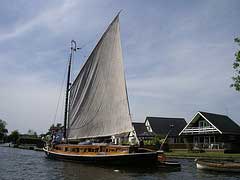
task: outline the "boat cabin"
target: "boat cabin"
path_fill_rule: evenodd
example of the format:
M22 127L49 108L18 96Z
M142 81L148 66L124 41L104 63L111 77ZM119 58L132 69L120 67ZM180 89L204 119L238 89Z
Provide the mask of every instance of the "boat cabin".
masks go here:
M105 155L122 154L128 154L129 152L129 146L125 146L103 145L105 144L99 145L80 145L61 144L54 146L51 150L54 152L59 153L81 155Z
M211 150L230 149L234 146L239 143L240 133L240 126L227 116L223 115L210 113L206 112L198 112L192 119L183 129L179 134L180 136L185 138L188 144L190 149L206 149Z

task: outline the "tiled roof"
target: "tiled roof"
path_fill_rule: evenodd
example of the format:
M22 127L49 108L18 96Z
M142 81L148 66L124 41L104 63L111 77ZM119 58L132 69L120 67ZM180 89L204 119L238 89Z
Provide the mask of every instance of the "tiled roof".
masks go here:
M169 136L178 136L178 135L181 131L186 125L187 124L184 118L175 118L157 117L146 117L146 120L144 121L148 120L152 129L154 133L161 135L166 135L169 131L171 127L172 129L170 133Z
M200 113L209 121L224 134L240 134L240 128L238 124L236 123L231 119L228 116L224 115L210 113L206 112L201 112L200 110L199 114Z
M136 133L137 137L140 137L153 136L153 133L148 132L148 131L144 123L132 122L134 123L132 123Z

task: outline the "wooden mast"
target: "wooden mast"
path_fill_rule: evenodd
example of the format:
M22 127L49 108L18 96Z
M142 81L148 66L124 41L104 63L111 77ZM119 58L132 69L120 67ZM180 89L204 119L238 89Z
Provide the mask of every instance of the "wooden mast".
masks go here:
M65 140L67 137L67 127L68 111L69 96L70 82L71 70L71 66L73 55L74 52L78 49L80 49L76 47L76 41L72 40L71 43L71 49L70 54L68 67L67 82L66 90L65 105L64 121L64 132L63 136Z

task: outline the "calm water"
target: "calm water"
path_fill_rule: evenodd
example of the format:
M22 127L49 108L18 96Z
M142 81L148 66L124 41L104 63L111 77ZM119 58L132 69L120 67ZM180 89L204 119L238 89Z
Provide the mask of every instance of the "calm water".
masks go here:
M136 180L134 179L143 180L153 180L157 179L172 180L188 180L192 179L221 180L233 180L240 179L240 174L221 173L205 172L197 170L194 164L193 160L178 160L182 163L182 167L181 171L168 171L160 168L156 169L150 168L139 168L137 169L129 167L130 168L108 167L100 167L78 164L80 163L65 162L50 160L46 159L43 152L38 152L34 151L3 147L0 147L0 180L9 180L22 179L27 180L31 179L44 180L71 180L80 179L87 180L94 179L103 180L107 179L116 180Z

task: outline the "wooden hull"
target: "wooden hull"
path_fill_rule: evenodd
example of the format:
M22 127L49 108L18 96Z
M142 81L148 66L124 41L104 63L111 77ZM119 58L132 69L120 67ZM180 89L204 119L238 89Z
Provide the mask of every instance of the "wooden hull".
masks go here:
M132 164L139 165L154 164L158 162L157 158L158 158L157 152L152 152L136 153L122 154L116 155L118 154L110 155L84 155L68 154L50 151L51 150L44 149L45 152L48 158L52 159L61 160L74 161L84 163L98 164L113 165L127 165Z
M211 161L197 160L196 163L197 168L203 170L219 171L222 172L240 172L240 163L228 162L217 162Z

